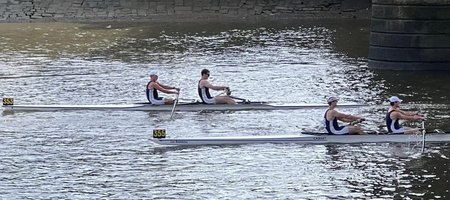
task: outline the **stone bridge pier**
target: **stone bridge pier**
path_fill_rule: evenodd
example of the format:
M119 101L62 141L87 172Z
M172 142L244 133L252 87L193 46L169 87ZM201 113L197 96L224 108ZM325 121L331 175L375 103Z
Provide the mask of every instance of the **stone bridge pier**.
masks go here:
M373 0L372 9L371 31L369 53L369 67L382 69L405 70L450 70L450 0Z

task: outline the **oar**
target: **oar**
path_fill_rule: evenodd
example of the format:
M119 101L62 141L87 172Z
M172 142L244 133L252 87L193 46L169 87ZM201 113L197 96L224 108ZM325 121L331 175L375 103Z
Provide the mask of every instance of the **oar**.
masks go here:
M426 134L425 125L425 120L423 120L421 125L422 131L422 153L424 153L425 145L425 132Z
M173 104L174 104L171 112L170 120L172 120L176 105L178 104L179 96L179 94L177 94Z

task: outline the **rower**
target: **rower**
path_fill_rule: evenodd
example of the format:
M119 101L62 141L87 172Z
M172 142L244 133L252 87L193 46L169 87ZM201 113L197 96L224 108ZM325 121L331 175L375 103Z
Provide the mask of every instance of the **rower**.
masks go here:
M203 103L208 104L236 104L236 103L228 94L224 96L220 96L213 97L211 96L209 91L210 89L215 90L223 90L228 93L230 91L229 87L223 86L213 86L213 85L209 83L208 79L210 76L210 71L207 69L203 69L201 72L201 78L198 83L198 93Z
M361 134L365 134L363 130L359 127L351 125L343 126L339 126L338 124L338 120L345 122L361 122L365 120L364 118L345 114L337 112L338 111L334 110L337 106L338 98L334 97L329 97L327 100L329 106L326 112L325 113L324 118L326 130L328 131L328 134L335 135Z
M393 134L420 134L420 129L418 128L402 127L399 122L400 119L414 121L425 120L425 117L419 113L407 112L400 109L400 104L402 100L396 96L393 96L389 98L390 106L386 115L386 123L388 131L388 133Z
M146 94L147 98L150 103L155 105L172 104L174 103L174 100L170 98L166 98L160 97L159 98L158 91L160 91L167 94L179 94L180 88L165 85L158 82L158 75L157 71L151 71L149 75L150 75L150 80L147 85L146 90Z

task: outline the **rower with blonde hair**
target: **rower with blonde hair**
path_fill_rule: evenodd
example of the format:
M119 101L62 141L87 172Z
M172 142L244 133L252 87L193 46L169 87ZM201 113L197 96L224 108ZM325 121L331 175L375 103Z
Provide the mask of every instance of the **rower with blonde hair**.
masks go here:
M150 76L150 80L147 85L146 90L146 94L147 98L150 103L155 105L172 104L174 103L174 100L170 98L163 97L159 97L159 95L158 91L168 94L179 94L180 88L175 87L162 84L157 81L158 79L158 75L157 71L151 71L149 75Z
M341 113L335 110L336 106L337 106L338 98L334 97L329 97L326 102L330 105L324 115L325 127L328 133L328 134L337 135L360 134L365 134L363 130L359 127L351 125L343 126L339 126L338 121L349 122L353 122L355 121L360 122L365 120L364 118L346 114Z
M404 127L400 125L399 120L405 120L414 121L425 120L425 116L422 115L418 113L408 112L401 110L400 105L402 101L401 99L396 96L393 96L389 98L390 106L386 115L386 123L388 131L388 133L395 134L420 134L420 129L418 128Z

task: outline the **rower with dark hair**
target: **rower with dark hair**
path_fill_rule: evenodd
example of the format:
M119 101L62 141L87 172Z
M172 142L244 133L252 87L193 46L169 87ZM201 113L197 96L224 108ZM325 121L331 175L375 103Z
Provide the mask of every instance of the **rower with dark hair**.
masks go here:
M420 114L411 112L407 112L400 109L400 104L402 100L396 96L393 96L389 98L390 106L386 115L386 123L388 131L388 133L395 134L420 134L420 129L418 128L402 127L399 122L400 119L414 121L425 120L424 116Z
M209 83L208 79L210 76L210 71L207 69L203 69L201 72L201 78L198 83L198 93L203 103L208 104L236 104L236 102L230 97L228 95L224 96L220 96L212 97L209 90L211 89L214 90L222 90L229 91L229 87L223 86L215 86Z
M351 125L343 126L339 126L338 124L338 120L345 122L352 122L356 121L360 122L365 120L364 118L340 113L337 111L333 109L335 109L337 105L338 99L334 97L329 97L327 100L329 106L324 116L325 126L328 133L328 134L337 135L359 134L365 134L363 130L359 127Z

